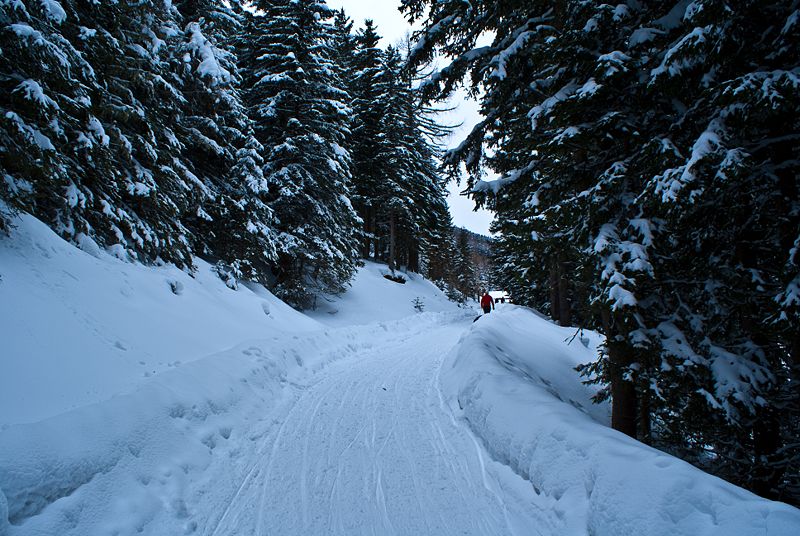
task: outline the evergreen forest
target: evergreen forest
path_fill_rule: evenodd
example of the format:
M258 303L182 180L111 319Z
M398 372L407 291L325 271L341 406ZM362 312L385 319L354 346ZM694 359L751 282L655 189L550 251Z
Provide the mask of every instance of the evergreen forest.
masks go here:
M596 360L578 368L585 381L601 385L599 400L611 399L613 428L765 497L800 505L800 5L800 0L629 0L616 4L571 0L401 0L401 11L419 29L402 45L380 47L380 30L369 20L357 29L345 12L332 10L323 0L114 0L0 0L0 231L13 228L15 213L31 213L78 247L96 243L122 259L153 265L173 264L191 273L197 257L213 263L216 273L234 290L240 281L258 281L296 309L313 309L319 296L343 293L365 258L386 263L389 269L422 273L462 304L485 285L508 291L515 303L535 309L562 325L599 331L606 339ZM490 248L453 226L446 200L447 183L460 180L477 204L495 213ZM437 109L462 88L480 102L483 118L455 150L442 149L449 129L437 119Z
M469 172L466 185L479 202L495 211L494 230L498 235L494 263L496 281L520 303L536 308L560 323L598 330L607 339L597 360L580 368L586 380L603 385L600 397L612 397L612 427L766 497L800 504L800 103L800 5L799 1L705 0L628 1L614 4L580 1L401 0L405 14L422 26L409 60L413 67L444 55L450 62L423 83L424 99L444 99L462 85L480 100L484 117L459 147L443 156L451 175L457 178L463 165ZM497 181L481 180L487 168L501 175Z
M230 287L242 279L264 283L285 301L301 309L313 307L317 296L343 292L364 258L428 275L461 300L475 290L460 283L449 264L432 265L432 260L458 251L446 202L446 185L438 166L441 138L449 131L436 123L435 111L423 105L417 90L419 73L406 68L406 50L378 47L378 29L369 21L357 32L344 11L334 12L322 1L260 1L247 5L219 0L118 2L6 0L0 1L0 109L0 227L10 227L15 211L29 212L78 245L90 239L122 258L151 264L172 263L191 271L196 256L210 261Z

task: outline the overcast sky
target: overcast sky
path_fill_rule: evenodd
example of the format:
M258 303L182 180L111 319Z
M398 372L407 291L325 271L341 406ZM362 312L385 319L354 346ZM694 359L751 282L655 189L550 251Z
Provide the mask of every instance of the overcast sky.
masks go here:
M355 24L356 29L363 26L363 19L371 18L377 26L379 34L383 37L381 44L385 46L399 42L412 29L398 10L399 0L328 0L327 4L336 10L343 7ZM463 196L458 195L458 190L464 188L463 181L460 188L454 184L450 184L448 200L454 224L484 235L489 235L489 224L492 218L491 213L483 210L476 212L472 210L474 205L472 201ZM450 105L457 105L455 110L442 117L442 122L450 124L464 123L462 127L454 131L448 143L452 147L457 146L464 138L474 124L479 120L478 105L472 100L460 98Z

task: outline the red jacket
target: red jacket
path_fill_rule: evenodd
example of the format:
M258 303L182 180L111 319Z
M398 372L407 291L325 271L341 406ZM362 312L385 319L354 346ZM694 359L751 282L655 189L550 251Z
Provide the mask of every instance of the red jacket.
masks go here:
M494 300L488 293L481 297L481 299L480 303L481 307L489 307L494 305Z

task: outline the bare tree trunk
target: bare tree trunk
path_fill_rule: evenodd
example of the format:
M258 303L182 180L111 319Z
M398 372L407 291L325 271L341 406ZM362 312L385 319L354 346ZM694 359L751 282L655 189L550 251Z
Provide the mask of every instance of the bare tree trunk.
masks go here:
M409 246L408 259L408 269L413 272L419 273L420 269L419 264L419 251L416 242L412 242Z
M371 255L374 260L378 259L380 255L379 250L380 244L380 240L377 234L377 212L374 206L370 208L371 231L373 236L371 242L372 242Z
M768 498L777 498L776 488L782 479L785 469L779 468L774 465L774 458L782 444L779 424L774 411L767 410L755 420L753 427L754 466L752 471L753 479L753 491L759 495Z
M622 348L614 343L608 347L609 357L615 369L611 377L612 415L612 428L632 437L637 438L637 395L635 382L624 379L623 375L631 361L625 354Z
M370 248L371 240L370 235L372 231L371 226L371 221L370 217L371 207L366 207L363 212L364 228L365 235L363 240L362 249L362 258L368 259L370 255Z
M395 260L398 267L406 267L408 270L408 249L407 240L403 237L398 236L396 240L396 258Z
M623 376L622 370L613 372L611 377L612 409L612 428L622 432L636 439L637 435L637 397L636 388L634 382L625 380ZM628 359L621 355L621 349L615 345L609 348L609 357L617 369L618 361L627 361Z

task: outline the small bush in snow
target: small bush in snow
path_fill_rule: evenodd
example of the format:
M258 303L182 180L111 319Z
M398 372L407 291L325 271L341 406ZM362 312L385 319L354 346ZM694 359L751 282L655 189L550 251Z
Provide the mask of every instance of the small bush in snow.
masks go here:
M180 295L182 294L184 290L184 286L182 282L175 280L171 280L169 281L168 281L170 288L171 292L176 295Z
M238 290L238 284L237 277L239 274L237 269L227 264L220 261L214 265L213 270L225 283L231 290Z

